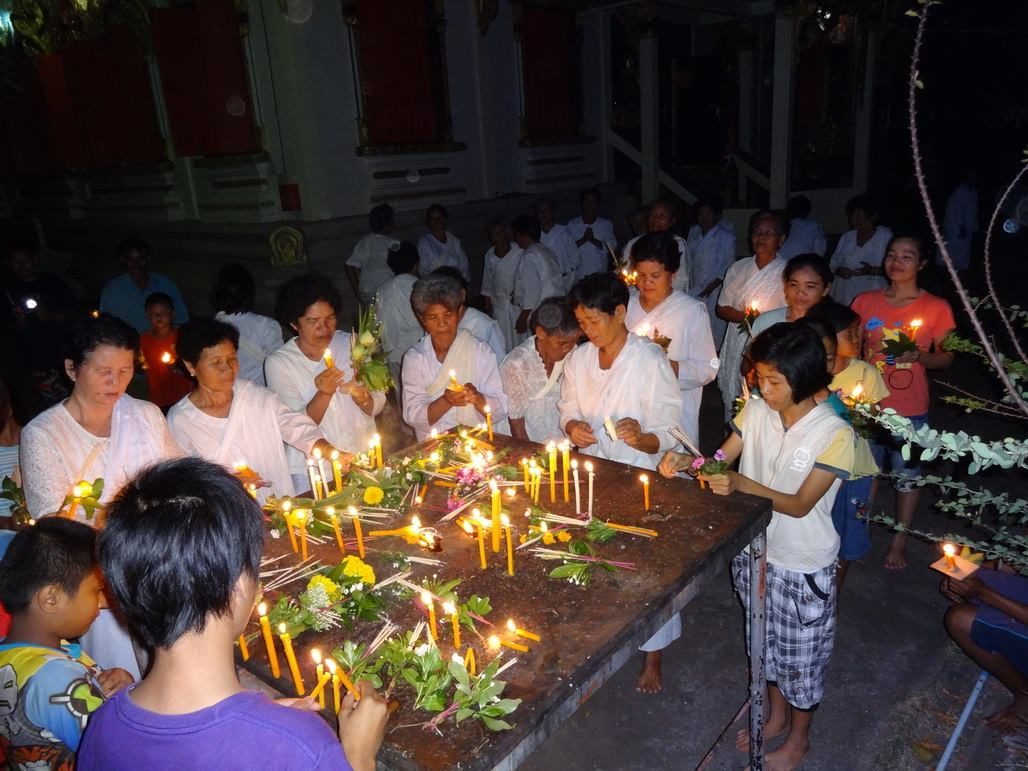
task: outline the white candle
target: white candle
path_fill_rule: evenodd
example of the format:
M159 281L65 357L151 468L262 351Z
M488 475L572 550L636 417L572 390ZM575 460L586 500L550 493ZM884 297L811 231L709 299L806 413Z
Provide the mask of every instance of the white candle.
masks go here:
M580 494L580 483L578 467L578 460L571 460L571 466L574 484L575 498L575 505L576 515L581 515Z
M585 461L585 469L588 475L588 512L591 518L593 512L593 501L594 479L594 469L593 464L589 461Z

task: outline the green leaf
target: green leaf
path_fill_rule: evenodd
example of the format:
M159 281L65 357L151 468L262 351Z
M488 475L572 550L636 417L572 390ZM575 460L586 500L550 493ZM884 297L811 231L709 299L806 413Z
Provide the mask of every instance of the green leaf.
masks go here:
M566 564L557 567L550 571L549 577L559 579L564 578L568 578L578 572L579 565L573 564Z
M503 720L482 716L482 721L486 727L493 731L500 731L509 730L513 727L510 724Z
M448 665L448 671L455 680L463 686L467 687L470 683L469 673L464 665L454 660L451 660Z
M458 709L455 716L455 719L457 723L461 722L465 719L472 716L474 713L474 711L468 708L464 707Z

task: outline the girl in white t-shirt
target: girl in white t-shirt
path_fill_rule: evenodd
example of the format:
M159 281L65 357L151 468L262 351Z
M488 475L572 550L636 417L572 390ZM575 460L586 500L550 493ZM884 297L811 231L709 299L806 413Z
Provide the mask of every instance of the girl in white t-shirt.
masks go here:
M834 639L836 568L839 540L830 515L841 480L848 478L853 458L852 429L827 404L817 404L813 396L829 384L825 349L817 333L803 324L779 323L756 337L750 348L762 398L751 398L731 423L732 432L720 448L729 464L739 458L739 471L699 475L718 496L741 492L770 499L774 511L767 532L766 616L766 667L770 713L765 728L765 740L787 731L785 742L767 758L770 767L796 767L807 752L812 713L823 697L825 674ZM749 612L749 555L746 550L733 560L733 575L739 596ZM667 452L658 469L667 477L693 468L693 456ZM748 731L738 739L744 749L748 740Z

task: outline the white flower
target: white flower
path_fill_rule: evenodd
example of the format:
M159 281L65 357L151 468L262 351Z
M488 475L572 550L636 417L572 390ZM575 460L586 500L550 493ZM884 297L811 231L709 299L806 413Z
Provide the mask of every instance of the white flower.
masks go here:
M361 591L365 588L363 582L358 582L352 586L352 591Z
M281 533L277 530L270 530L270 535L273 539L277 539L281 538Z
M414 653L419 656L424 656L428 651L430 647L428 643L423 643L415 649Z

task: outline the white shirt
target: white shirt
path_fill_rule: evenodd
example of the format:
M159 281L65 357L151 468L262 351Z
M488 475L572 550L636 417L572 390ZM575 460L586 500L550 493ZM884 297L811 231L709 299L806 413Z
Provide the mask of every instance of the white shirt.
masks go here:
M245 380L236 380L230 412L226 418L213 417L196 407L187 395L170 409L168 417L172 433L188 453L231 468L236 462L243 462L271 485L270 489L262 487L261 492L279 497L296 495L285 451L285 444L292 445L304 458L324 436L309 416L291 409L272 391Z
M268 387L277 393L287 407L306 416L307 405L318 391L314 383L315 376L327 368L322 358L313 362L300 350L294 337L268 358L265 364ZM368 416L354 402L351 396L337 391L332 397L319 426L321 432L334 447L349 452L366 451L376 430L374 416L381 412L386 401L384 392L372 392L373 414ZM343 374L343 383L355 379L350 359L351 342L349 334L336 331L329 346L336 366ZM306 457L304 452L292 449L287 452L292 474L306 474Z
M460 240L450 232L445 231L446 243L440 242L432 233L427 233L420 238L417 244L417 250L420 258L418 270L420 276L426 276L439 267L449 266L458 269L466 281L470 279L468 259L463 250Z
M555 223L549 231L541 231L540 243L552 250L555 255L562 274L563 284L562 293L567 293L574 281L580 259L577 246L566 226Z
M524 249L518 268L514 286L514 303L522 309L534 310L545 299L562 295L563 279L555 255L548 247L538 243L533 243Z
M411 274L403 274L392 278L380 287L376 295L375 304L377 317L382 325L382 339L388 353L388 361L399 365L406 350L418 342L424 334L423 330L410 304L410 297L417 277Z
M681 414L681 401L678 383L662 349L650 341L630 333L626 343L608 370L601 369L599 362L599 349L591 343L584 343L566 357L559 409L562 430L570 420L581 420L589 424L597 440L597 444L581 449L583 453L654 470L664 451L676 447L677 443L668 429L678 424ZM621 418L634 418L639 422L643 432L656 434L660 444L658 452L653 455L636 450L621 440L611 440L603 424L608 416L615 425Z
M690 248L692 272L689 293L697 297L713 281L723 279L728 269L735 260L735 249L736 241L734 231L729 223L718 220L705 235L699 225L694 225L689 231L687 239ZM717 297L716 290L707 297Z
M801 254L814 253L824 257L827 246L826 236L823 227L817 222L811 219L803 218L797 218L790 221L790 233L786 240L779 249L779 255L787 260Z
M400 241L385 234L371 233L362 238L355 246L345 264L360 271L358 290L361 302L368 304L372 302L376 292L381 286L394 277L394 273L388 265L387 260L390 249Z
M957 270L964 270L969 267L974 233L978 231L978 193L976 189L962 182L954 190L947 201L943 222L943 234L949 255ZM941 263L941 256L937 261Z
M501 364L500 373L504 388L509 400L509 419L524 419L526 432L531 441L541 443L564 441L565 437L560 427L560 416L558 408L562 375L557 373L552 384L535 344L535 336L531 336L509 353ZM562 367L559 362L554 369Z
M576 270L576 281L596 272L607 272L611 254L610 250L616 249L617 243L611 221L599 216L594 223L588 225L583 222L581 217L577 217L568 222L566 227L577 249L579 263ZM593 237L603 244L603 248L599 248L588 241L579 247L576 242L583 238L586 230L592 228Z
M516 321L522 310L513 299L516 278L522 255L522 250L517 244L511 243L509 252L502 257L496 257L495 248L491 248L485 253L481 294L490 298L492 305L492 312L503 338L505 353L515 347L522 338L515 330Z
M892 237L892 232L889 228L877 226L871 238L862 245L858 245L856 230L850 230L842 235L830 260L830 267L833 272L840 267L860 269L864 261L873 267L881 268L888 243ZM846 279L836 275L833 279L831 294L836 301L848 306L857 295L867 291L874 291L886 287L887 281L883 275L869 276L856 276Z
M739 467L740 473L759 483L784 494L796 494L814 467L829 471L837 477L828 491L804 517L794 517L774 511L767 532L767 556L770 563L788 570L810 573L834 564L837 558L840 540L832 521L831 513L835 498L842 481L849 478L854 456L853 429L826 404L820 404L786 430L783 426L781 416L759 398L751 398L730 426L744 441Z
M692 260L689 246L686 240L675 234L674 239L679 248L680 260L679 269L675 272L672 282L672 289L688 293L690 285L691 265ZM634 236L625 246L622 252L621 263L625 266L630 265L632 258L632 249L636 243L643 236Z
M282 346L282 329L278 322L266 316L250 312L229 314L222 312L217 312L215 319L230 324L238 330L240 338L238 352L240 369L237 377L255 382L259 385L265 385L264 362L267 356Z
M507 353L503 334L497 322L486 314L472 307L466 307L457 329L465 330L477 339L488 346L494 354L497 367Z

